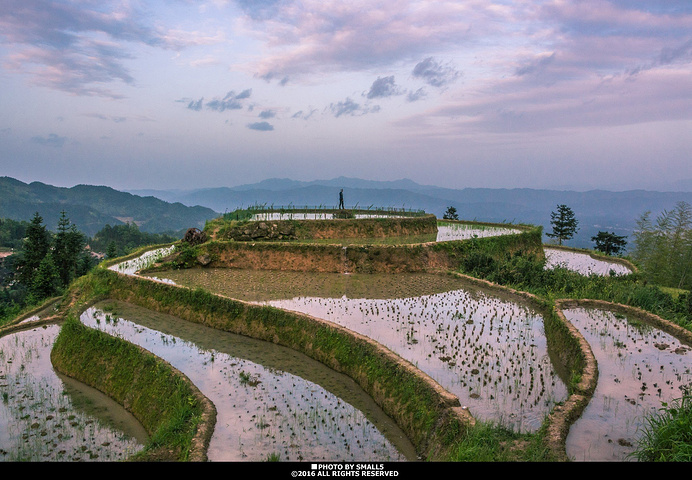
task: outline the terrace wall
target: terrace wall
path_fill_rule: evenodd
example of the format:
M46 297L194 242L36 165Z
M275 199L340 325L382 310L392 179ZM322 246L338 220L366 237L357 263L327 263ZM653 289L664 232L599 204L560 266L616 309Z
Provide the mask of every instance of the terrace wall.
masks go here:
M519 250L543 256L540 227L520 227L521 233L474 239L399 245L347 245L288 242L266 242L212 241L196 247L186 255L193 260L184 266L202 266L206 267L344 273L381 273L426 272L458 269L465 257L474 251L482 251L492 255L507 255ZM340 222L329 219L328 223Z
M221 297L199 289L193 290L133 276L123 275L101 268L89 275L87 289L100 292L100 296L124 301L210 327L283 345L301 352L354 379L404 431L422 458L436 460L447 458L450 449L474 420L460 405L459 400L414 366L371 339L329 322L302 314ZM98 388L105 380L94 377L82 380Z
M430 214L419 216L384 216L377 218L347 218L300 220L296 219L280 220L236 221L219 219L208 224L205 230L211 238L216 240L259 241L324 239L347 238L382 238L417 235L435 235L437 231L437 221L435 216Z

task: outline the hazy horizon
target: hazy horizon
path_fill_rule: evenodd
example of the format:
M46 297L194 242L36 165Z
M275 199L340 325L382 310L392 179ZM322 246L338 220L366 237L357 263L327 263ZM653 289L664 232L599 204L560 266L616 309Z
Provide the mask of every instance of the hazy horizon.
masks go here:
M609 189L605 188L583 186L579 187L572 186L534 187L519 186L515 187L487 187L483 186L469 187L444 187L440 185L419 183L414 179L404 178L385 180L341 176L330 178L310 179L300 180L289 178L268 177L255 182L199 187L191 186L183 188L152 187L138 188L120 188L116 186L102 183L76 183L58 184L36 179L28 180L9 176L5 176L29 184L36 182L60 188L70 188L81 185L112 188L119 191L140 195L152 192L160 192L179 193L220 189L236 189L240 187L245 187L249 189L260 188L268 182L280 181L295 182L296 186L276 188L279 190L302 187L312 185L331 185L335 188L389 188L407 190L406 182L412 182L421 189L432 188L439 188L456 190L473 189L486 189L509 190L518 189L558 191L583 193L593 191L607 191L615 193L639 190L648 192L671 193L692 193L692 182L686 181L677 182L682 186L677 189L673 187L665 188L613 188ZM335 182L340 179L346 180L341 183ZM354 187L351 183L359 184Z
M154 1L6 0L0 13L0 175L66 187L79 184L106 185L119 190L234 187L276 177L305 181L346 177L385 181L409 178L420 184L452 188L524 188L617 191L639 189L663 191L692 190L692 3L686 0L583 0L478 0L441 2L378 0L260 0Z

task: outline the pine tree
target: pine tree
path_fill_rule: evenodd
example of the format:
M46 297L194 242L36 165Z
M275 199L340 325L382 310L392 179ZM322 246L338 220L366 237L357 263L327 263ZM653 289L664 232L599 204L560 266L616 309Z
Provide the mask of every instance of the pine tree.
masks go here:
M26 236L22 246L21 257L18 263L18 281L28 287L32 284L34 275L45 256L50 252L50 234L43 223L43 219L37 211L26 229Z
M115 242L113 241L111 242L110 242L107 249L106 258L110 259L115 258L118 256L117 246Z
M564 240L571 239L578 229L578 222L575 217L574 213L571 208L563 204L557 205L557 211L551 212L551 223L553 227L552 233L546 233L547 236L553 238L557 238L560 246Z
M62 287L66 287L76 275L79 260L79 256L83 249L85 242L83 235L77 229L75 225L70 223L65 211L62 211L58 222L57 231L54 239L52 255L54 264Z
M59 276L53 263L51 255L46 255L41 262L34 275L30 286L29 291L36 301L44 299L53 296L57 291L59 279Z

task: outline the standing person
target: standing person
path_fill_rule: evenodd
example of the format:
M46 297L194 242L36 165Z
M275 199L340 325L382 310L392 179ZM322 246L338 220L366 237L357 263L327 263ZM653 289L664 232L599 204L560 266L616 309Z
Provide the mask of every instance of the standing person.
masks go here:
M341 189L339 195L339 209L344 209L344 202L343 193L343 189Z

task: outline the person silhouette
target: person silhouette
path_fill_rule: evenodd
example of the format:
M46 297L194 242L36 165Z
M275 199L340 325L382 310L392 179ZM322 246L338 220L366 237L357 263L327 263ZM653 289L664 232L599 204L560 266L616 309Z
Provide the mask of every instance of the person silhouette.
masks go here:
M344 204L343 189L341 189L339 195L339 209L344 209Z

